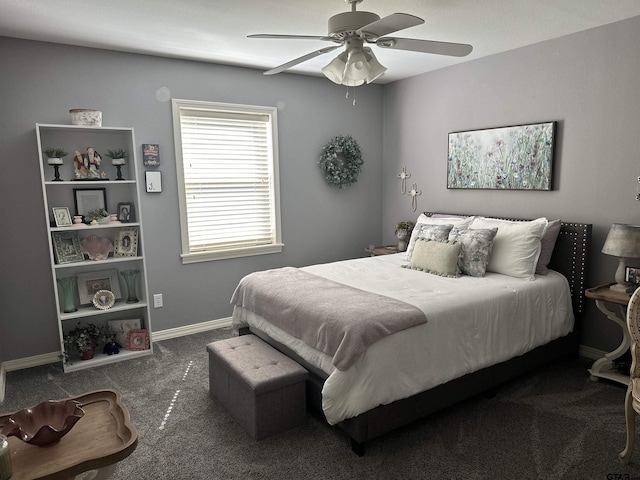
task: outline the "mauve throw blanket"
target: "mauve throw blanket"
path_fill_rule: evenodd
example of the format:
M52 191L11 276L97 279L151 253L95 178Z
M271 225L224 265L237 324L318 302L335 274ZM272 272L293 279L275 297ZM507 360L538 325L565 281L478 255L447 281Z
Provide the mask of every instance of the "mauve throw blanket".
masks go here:
M420 309L404 302L388 297L368 292L323 278L292 267L284 267L250 274L241 280L232 297L231 304L241 307L261 316L296 338L332 357L334 366L340 370L347 370L369 346L388 335L427 322L425 315Z

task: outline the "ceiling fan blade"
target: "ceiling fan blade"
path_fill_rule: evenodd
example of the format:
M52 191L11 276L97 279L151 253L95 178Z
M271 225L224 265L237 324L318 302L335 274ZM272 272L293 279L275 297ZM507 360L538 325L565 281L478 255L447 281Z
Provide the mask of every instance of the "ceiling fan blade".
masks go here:
M251 38L276 39L295 39L312 40L316 40L335 41L333 38L325 36L317 36L297 35L275 34L253 34L246 37Z
M435 54L462 57L471 53L473 49L472 45L465 44L425 40L387 37L377 39L376 43L379 47Z
M300 57L283 64L270 70L263 72L264 75L271 75L279 73L291 67L313 58L323 54L327 53L336 49L340 47L340 45L335 45L337 46L332 46L323 48Z
M394 32L414 26L424 23L423 19L409 14L401 13L394 13L362 27L356 32L359 34L368 37L378 38L388 34Z

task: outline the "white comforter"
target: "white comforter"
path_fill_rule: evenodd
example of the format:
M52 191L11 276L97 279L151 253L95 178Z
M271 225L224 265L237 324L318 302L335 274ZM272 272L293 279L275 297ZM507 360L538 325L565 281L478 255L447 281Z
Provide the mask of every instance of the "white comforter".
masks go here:
M399 267L406 262L404 253L303 267L305 271L358 288L402 300L423 310L427 318L427 323L397 333L374 344L346 372L335 369L330 358L323 353L310 348L260 317L238 307L234 308L233 318L234 326L253 326L293 350L305 360L328 375L322 391L324 413L329 423L334 424L383 404L407 397L490 365L504 361L569 333L574 324L568 283L564 276L552 271L531 281L490 273L482 278L466 276L447 278Z

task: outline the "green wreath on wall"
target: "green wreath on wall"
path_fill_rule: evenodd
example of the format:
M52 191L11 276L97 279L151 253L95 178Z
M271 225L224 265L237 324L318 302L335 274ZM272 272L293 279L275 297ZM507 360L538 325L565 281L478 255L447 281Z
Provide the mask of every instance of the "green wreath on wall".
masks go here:
M357 142L350 136L335 136L324 147L320 159L319 164L324 174L326 180L328 184L342 189L356 182L362 166L363 162L360 148Z

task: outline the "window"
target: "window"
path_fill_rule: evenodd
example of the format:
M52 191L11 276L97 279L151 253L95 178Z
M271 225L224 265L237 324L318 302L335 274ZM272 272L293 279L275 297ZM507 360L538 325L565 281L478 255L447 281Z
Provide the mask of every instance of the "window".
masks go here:
M227 104L173 99L173 114L180 207L183 263L280 252L282 248L280 234L278 181L277 124L276 108Z

